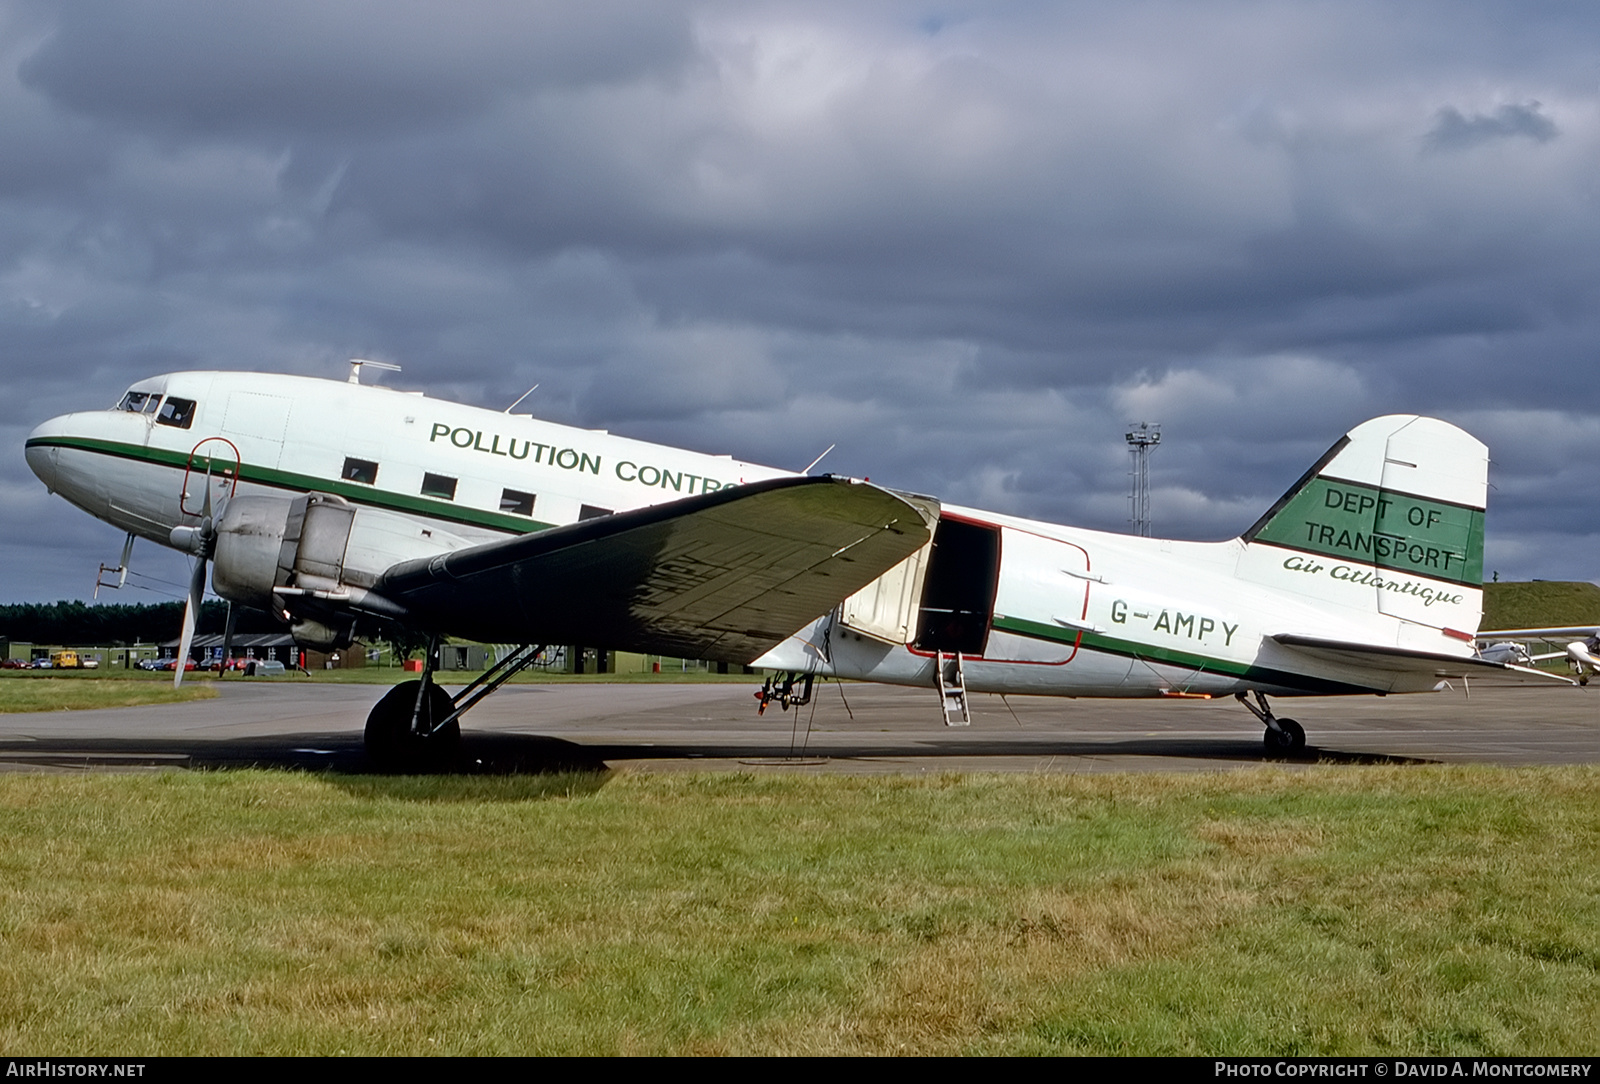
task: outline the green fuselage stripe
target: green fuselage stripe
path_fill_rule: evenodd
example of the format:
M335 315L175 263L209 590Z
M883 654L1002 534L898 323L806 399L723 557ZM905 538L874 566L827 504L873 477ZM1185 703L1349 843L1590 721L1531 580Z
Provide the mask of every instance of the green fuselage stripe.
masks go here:
M1321 693L1369 694L1381 690L1196 654L1168 649L1088 631L1080 633L1074 630L1021 618L995 615L992 628L1033 639L1068 645L1077 642L1080 648L1116 656L1172 665L1209 673L1222 674L1257 683Z
M531 533L547 529L555 525L531 519L464 507L445 500L395 493L370 486L241 463L237 469L240 481L298 493L319 492L339 495L355 504L426 516L433 519L515 534ZM78 450L183 470L189 466L189 455L164 449L86 438L49 437L29 440L26 447L57 447ZM204 470L203 457L199 469Z

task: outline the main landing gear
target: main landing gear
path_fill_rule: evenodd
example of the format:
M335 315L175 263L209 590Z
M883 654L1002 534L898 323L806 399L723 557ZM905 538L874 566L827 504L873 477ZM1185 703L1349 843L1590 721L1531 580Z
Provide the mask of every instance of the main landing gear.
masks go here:
M761 690L754 694L759 703L758 716L763 715L769 703L776 702L785 712L791 707L804 706L810 702L814 678L814 673L786 672L769 677Z
M1303 727L1293 719L1277 718L1272 712L1264 695L1258 689L1254 694L1257 704L1251 703L1246 692L1236 693L1236 699L1260 719L1266 728L1263 739L1265 749L1268 754L1296 754L1305 751L1306 737Z
M445 770L455 767L459 759L460 735L459 719L463 714L535 660L544 646L523 645L502 659L454 697L432 680L438 665L438 641L435 637L430 643L421 680L403 682L390 690L372 709L365 728L364 741L367 754L379 770L391 773L416 773Z

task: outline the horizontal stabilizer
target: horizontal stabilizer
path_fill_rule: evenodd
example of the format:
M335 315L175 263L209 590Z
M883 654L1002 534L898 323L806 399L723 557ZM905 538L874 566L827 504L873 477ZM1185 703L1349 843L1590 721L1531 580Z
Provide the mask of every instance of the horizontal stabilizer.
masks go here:
M1443 680L1466 679L1474 683L1496 686L1547 685L1575 685L1575 681L1567 677L1527 667L1479 659L1398 648L1285 634L1270 638L1283 647L1338 667L1349 667L1391 675L1392 681L1387 692L1421 691Z
M759 482L396 565L385 574L377 590L405 608L413 622L442 632L484 641L578 645L740 663L758 657L930 542L939 507L933 499L906 496L848 478L795 476Z
M1585 638L1600 633L1600 627L1592 626L1576 626L1485 631L1476 634L1479 641L1497 640L1545 641L1567 640Z

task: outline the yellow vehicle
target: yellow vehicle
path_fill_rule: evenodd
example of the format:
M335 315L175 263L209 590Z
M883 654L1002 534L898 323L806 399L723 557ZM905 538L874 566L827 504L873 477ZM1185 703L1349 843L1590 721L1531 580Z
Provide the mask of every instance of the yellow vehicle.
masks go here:
M52 653L50 657L52 669L92 669L98 667L98 660L82 656L78 652L71 650L63 650Z

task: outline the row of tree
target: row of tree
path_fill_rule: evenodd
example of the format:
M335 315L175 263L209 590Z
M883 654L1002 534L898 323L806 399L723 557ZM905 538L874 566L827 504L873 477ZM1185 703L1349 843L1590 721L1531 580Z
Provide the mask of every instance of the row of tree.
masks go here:
M50 604L0 604L0 639L33 643L72 645L130 645L136 643L159 643L175 639L179 635L184 603L180 602L145 604L93 604L65 600ZM198 631L221 633L226 624L227 604L216 600L203 602L197 624ZM267 613L241 610L236 626L238 632L283 632Z
M181 631L183 602L144 604L94 604L64 600L51 604L0 604L0 641L69 646L123 646L176 641ZM426 649L428 636L390 623L373 623L358 630L358 636L370 643L377 640L388 642L397 658L407 658ZM236 634L284 633L288 629L266 612L240 607L235 625ZM221 634L225 630L228 603L210 599L202 604L196 632Z

